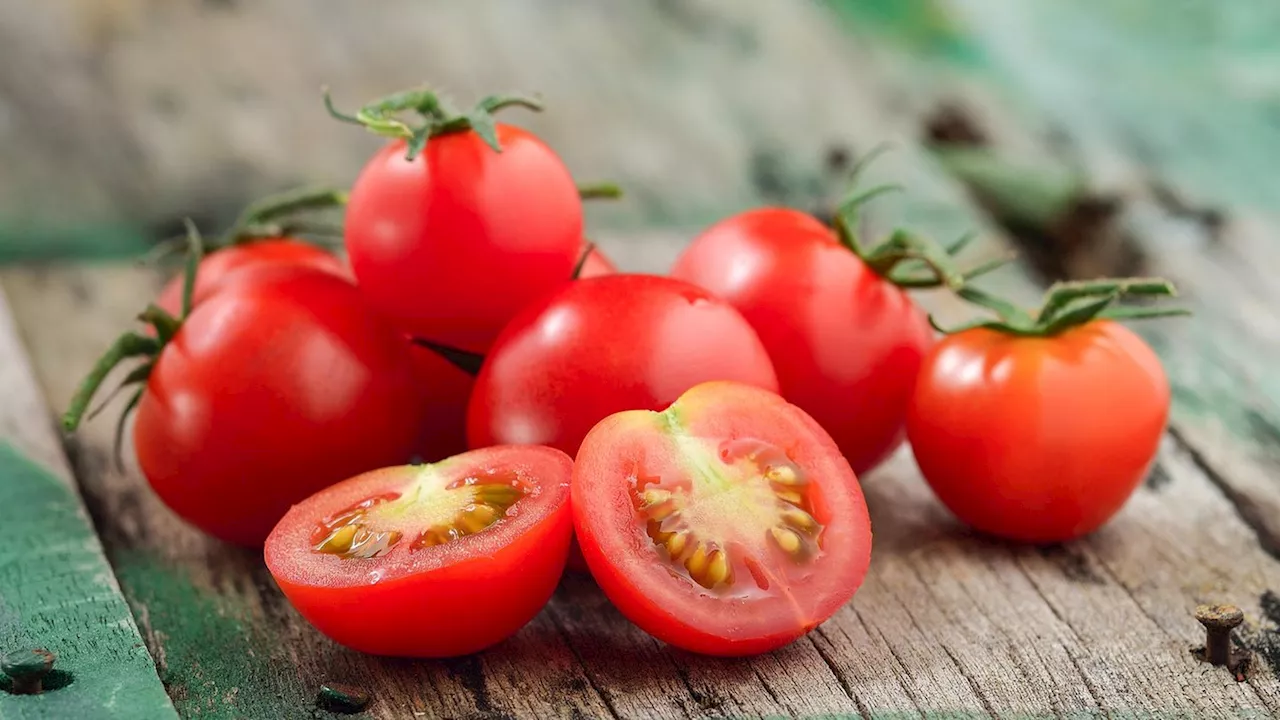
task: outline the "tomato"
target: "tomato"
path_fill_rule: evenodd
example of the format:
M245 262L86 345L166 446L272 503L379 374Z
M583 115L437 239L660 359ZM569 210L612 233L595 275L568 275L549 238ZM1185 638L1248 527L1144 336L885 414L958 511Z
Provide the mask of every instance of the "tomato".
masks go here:
M563 569L572 526L568 502L572 460L551 448L506 446L473 451L431 465L392 467L368 472L325 489L290 509L267 539L264 555L268 568L290 603L315 627L340 644L367 653L392 656L445 657L474 653L513 635L542 609L553 593Z
M331 273L298 266L269 266L242 271L197 306L157 356L140 398L133 434L135 452L144 475L162 500L186 521L227 542L258 546L291 504L330 484L369 469L408 461L421 434L423 409L407 342L364 303L356 287Z
M707 380L737 380L775 391L778 384L768 356L755 333L738 312L703 289L671 278L640 274L619 274L578 280L528 306L504 329L482 366L469 402L467 434L471 448L500 444L543 444L574 455L583 437L598 422L614 412L635 409L662 410L691 386Z
M717 655L744 655L765 652L785 645L822 623L853 597L870 566L871 522L857 478L829 435L809 415L772 392L740 383L713 382L694 386L663 412L640 410L614 414L597 425L583 441L574 467L571 501L576 535L593 576L612 603L633 623L660 640L689 651Z
M494 151L471 129L431 137L421 154L408 161L405 140L390 141L369 160L354 183L347 206L344 237L354 276L371 303L409 334L466 351L485 353L500 330L523 306L565 282L579 259L583 226L582 207L573 178L559 157L533 134L517 127L498 123L496 134L502 152Z
M863 475L884 461L904 440L907 407L922 358L934 340L926 316L900 287L875 272L863 259L839 242L836 233L806 213L785 208L759 208L731 216L709 227L686 248L674 265L670 275L704 287L737 308L757 332L771 358L783 396L806 411L830 433L856 472Z
M293 265L309 267L343 277L349 277L349 272L340 258L321 247L293 238L273 238L232 245L213 251L202 259L198 268L193 295L193 305L216 293L227 280L246 268L268 265ZM184 277L180 272L168 282L157 299L157 305L177 317L181 310Z
M909 408L907 433L920 472L943 504L962 521L981 531L1013 540L1045 543L1070 540L1094 531L1116 514L1146 474L1155 456L1169 413L1170 388L1159 359L1138 335L1111 320L1094 320L1050 336L1021 336L982 326L948 336L925 358Z
M414 366L420 384L427 415L422 437L417 447L420 459L427 462L437 461L467 451L466 418L467 406L475 378L442 357L433 350L415 345L410 348Z

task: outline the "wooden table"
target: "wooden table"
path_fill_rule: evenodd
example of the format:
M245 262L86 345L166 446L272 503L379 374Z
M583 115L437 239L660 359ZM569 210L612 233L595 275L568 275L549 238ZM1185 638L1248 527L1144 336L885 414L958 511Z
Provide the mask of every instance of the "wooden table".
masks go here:
M0 649L45 646L59 655L48 693L0 697L2 718L329 717L315 702L323 682L354 684L370 695L369 717L594 717L1254 715L1280 714L1280 372L1280 289L1270 276L1280 268L1275 87L1247 69L1275 59L1247 42L1247 25L1271 21L1259 2L1233 4L1223 15L1196 17L1194 2L1164 14L1139 1L1081 7L1069 2L829 3L829 10L762 1L629 10L637 37L661 25L659 51L701 53L713 72L682 79L659 67L643 47L610 47L606 65L566 80L556 72L576 57L566 48L546 47L544 87L567 107L609 97L590 118L597 128L634 128L640 140L656 141L642 123L648 111L663 130L722 144L683 142L691 167L649 168L622 178L642 206L679 212L591 210L598 241L628 270L662 271L692 232L716 217L757 202L806 200L803 181L819 174L824 137L863 151L887 140L896 148L872 165L867 181L901 181L910 191L876 205L871 230L897 223L949 237L978 228L983 255L1020 247L1027 261L992 278L992 285L1031 302L1050 277L1140 272L1173 278L1195 317L1135 325L1161 354L1174 385L1175 411L1155 470L1117 518L1091 537L1065 545L1027 548L976 536L955 522L932 497L905 452L863 480L876 531L871 572L852 603L808 636L772 654L741 660L707 659L667 648L624 621L587 577L567 576L547 609L513 639L480 655L444 662L391 661L345 651L306 626L274 586L257 553L221 546L180 522L153 496L130 459L122 472L109 462L111 423L102 419L63 443L52 424L91 361L159 288L160 276L125 264L63 264L5 269L0 307L0 530ZM1232 603L1245 612L1236 643L1253 654L1243 682L1193 656L1205 635L1192 614L1200 603ZM619 97L609 68L629 68L651 95ZM582 109L533 125L567 143ZM967 311L937 293L920 299L945 320L962 319ZM748 164L756 173L717 190L696 183ZM1184 53L1188 27L1204 29L1212 54ZM623 20L585 13L580 21L604 34ZM608 168L610 144L584 137L600 165ZM496 58L487 73L517 72L517 59ZM669 98L697 84L702 105ZM1228 22L1244 4L1260 13ZM1124 13L1143 6L1143 23Z

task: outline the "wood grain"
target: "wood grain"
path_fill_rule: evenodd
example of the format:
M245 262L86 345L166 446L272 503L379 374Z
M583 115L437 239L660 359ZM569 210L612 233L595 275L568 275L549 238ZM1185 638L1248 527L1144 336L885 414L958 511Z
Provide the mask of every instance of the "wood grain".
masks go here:
M4 294L0 292L0 461L0 524L8 541L0 551L0 654L35 648L46 648L56 655L54 670L45 680L46 691L38 695L10 695L7 678L0 678L0 718L78 717L123 718L142 712L148 717L174 717L174 713L75 486L52 424L53 420L16 333Z

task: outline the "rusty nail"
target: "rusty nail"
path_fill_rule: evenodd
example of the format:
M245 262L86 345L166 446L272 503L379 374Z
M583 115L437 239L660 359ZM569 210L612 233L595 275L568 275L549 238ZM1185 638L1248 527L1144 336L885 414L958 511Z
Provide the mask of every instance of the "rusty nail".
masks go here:
M1196 610L1195 617L1206 629L1205 659L1213 665L1228 665L1232 663L1231 641L1232 631L1243 622L1243 612L1235 605L1199 605Z
M11 679L11 691L15 694L40 694L43 689L43 680L52 668L56 656L48 650L38 648L11 652L0 659L0 670Z
M317 705L322 708L336 713L349 714L360 712L367 706L370 700L369 694L361 688L343 683L329 682L321 685L317 700Z

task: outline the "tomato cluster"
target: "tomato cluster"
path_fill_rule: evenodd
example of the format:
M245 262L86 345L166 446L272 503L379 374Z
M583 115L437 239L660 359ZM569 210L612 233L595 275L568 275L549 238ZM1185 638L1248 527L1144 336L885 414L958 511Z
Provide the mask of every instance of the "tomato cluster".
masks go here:
M504 107L540 108L530 98L493 96L463 114L426 89L375 101L346 116L325 99L331 114L391 139L367 161L349 192L305 189L257 202L211 249L191 226L187 267L140 316L147 328L123 335L91 372L64 418L73 431L115 364L141 357L123 383L138 385L119 425L136 409L132 446L142 472L161 499L183 519L220 540L258 548L283 594L315 627L341 644L369 653L419 657L456 656L490 647L518 631L546 605L566 567L589 573L619 612L657 639L692 651L720 655L758 654L787 644L832 616L853 597L871 566L871 524L860 481L907 442L926 481L957 518L986 533L1029 542L1063 541L1091 532L1115 515L1150 466L1168 415L1169 387L1155 353L1115 320L1163 314L1158 309L1115 306L1121 296L1171 294L1163 280L1103 280L1057 285L1034 315L978 289L972 281L999 264L958 271L950 249L903 230L868 248L854 232L859 207L877 191L851 196L827 225L795 209L762 206L722 219L692 240L667 275L621 272L584 237L582 200L601 193L580 188L559 156L533 133L493 118ZM944 335L909 294L916 288L943 288L999 316ZM341 254L315 241L326 233L304 213L344 207Z

